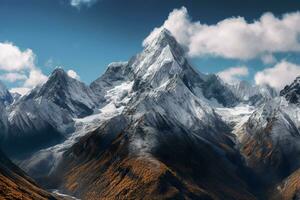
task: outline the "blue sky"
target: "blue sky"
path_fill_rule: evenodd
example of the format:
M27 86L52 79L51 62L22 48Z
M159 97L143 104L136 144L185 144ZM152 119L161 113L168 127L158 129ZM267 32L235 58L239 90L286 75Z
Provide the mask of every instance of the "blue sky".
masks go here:
M260 1L256 0L246 1L230 0L226 1L214 0L205 0L201 1L193 0L188 1L180 0L94 0L90 3L86 0L0 0L0 44L9 44L23 53L31 49L29 57L33 55L34 59L29 67L22 66L29 62L12 63L20 67L6 66L9 64L7 56L0 48L0 78L9 88L20 87L33 87L38 80L34 76L49 75L56 66L61 66L66 70L73 70L79 75L81 80L88 84L102 74L110 62L128 60L132 56L142 50L142 42L155 27L159 27L167 20L170 13L175 9L179 12L186 8L190 23L189 27L193 27L198 23L214 27L223 20L239 16L243 17L247 24L251 24L255 20L259 20L264 13L271 12L274 18L280 20L283 14L294 13L300 9L300 2L295 0L277 1ZM259 71L279 65L288 65L285 69L291 69L298 74L299 56L299 50L295 47L261 50L263 55L271 54L273 62L262 63L262 55L256 55L246 59L237 55L229 56L223 51L219 52L214 45L203 53L203 49L196 50L196 55L190 56L190 62L201 71L207 73L216 73L232 67L247 67L247 73L235 74L236 76L254 82L254 77ZM17 80L6 78L8 73L21 74ZM195 28L194 33L189 33L191 37L196 36L201 28ZM32 71L38 72L32 75L32 80L28 80ZM1 65L1 53L5 62ZM289 32L285 29L287 33L285 37L289 38ZM2 49L6 50L8 46L4 45ZM300 30L293 30L297 35ZM224 76L233 76L228 73ZM25 55L21 54L16 59ZM181 33L175 33L176 37ZM269 78L266 74L263 78Z

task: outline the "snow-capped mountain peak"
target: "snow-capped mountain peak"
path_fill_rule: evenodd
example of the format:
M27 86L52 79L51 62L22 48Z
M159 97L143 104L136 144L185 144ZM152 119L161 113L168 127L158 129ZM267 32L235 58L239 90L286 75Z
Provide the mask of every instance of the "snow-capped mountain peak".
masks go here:
M161 79L167 78L165 75L177 74L181 72L184 65L186 61L184 57L184 51L171 34L168 30L164 29L146 45L142 53L136 56L132 61L132 69L136 75L145 81L145 80L150 81L148 80L154 79L157 81L163 80Z
M145 90L149 90L160 87L176 76L178 76L192 93L197 96L209 100L216 101L223 105L231 105L235 104L236 99L230 90L225 86L221 82L215 75L207 75L203 74L192 67L185 56L184 50L167 29L162 29L157 35L147 42L143 51L130 59L128 62L119 62L110 64L104 74L90 85L90 87L97 96L99 102L108 102L104 97L106 92L116 86L128 81L133 82L133 91Z
M46 146L50 144L56 143L63 139L67 134L73 131L74 127L74 118L81 118L92 114L97 105L97 100L92 90L83 83L68 76L68 75L62 68L57 68L52 73L44 84L35 88L26 95L22 97L8 108L7 122L5 126L7 130L4 135L6 148L7 152L12 153L18 152L18 148L9 148L14 144L18 144L23 150L23 152L30 151L34 149ZM35 143L34 141L40 141Z
M40 98L49 100L61 107L68 110L76 116L80 116L84 115L91 114L94 107L95 107L96 103L95 97L92 91L83 83L79 81L68 76L68 75L62 68L58 68L53 71L48 80L45 84L38 88L29 95L28 94L27 98L33 98L35 99Z
M184 51L183 49L178 43L174 37L171 33L171 32L166 29L162 29L155 37L153 37L151 41L148 41L148 44L144 46L146 50L160 49L166 47L166 46L170 46L170 48L174 54L178 56L182 56L184 55Z
M40 94L41 95L52 87L61 87L61 89L65 89L62 87L66 87L68 85L66 85L69 81L73 81L62 68L56 68L52 73L49 78L47 82L41 87Z

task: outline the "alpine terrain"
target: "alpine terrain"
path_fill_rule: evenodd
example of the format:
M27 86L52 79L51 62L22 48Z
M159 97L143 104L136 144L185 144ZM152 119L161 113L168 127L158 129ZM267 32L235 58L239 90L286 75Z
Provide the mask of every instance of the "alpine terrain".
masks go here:
M110 199L189 199L212 200L252 200L277 199L291 200L300 199L300 116L300 77L279 92L268 85L254 86L244 81L228 84L215 74L203 74L190 65L183 48L166 28L148 42L142 51L125 62L116 62L109 64L105 73L89 85L71 77L61 68L55 69L45 83L33 89L25 95L11 94L1 83L0 88L0 107L1 147L4 153L1 153L0 176L1 197L9 199L81 199L85 200Z

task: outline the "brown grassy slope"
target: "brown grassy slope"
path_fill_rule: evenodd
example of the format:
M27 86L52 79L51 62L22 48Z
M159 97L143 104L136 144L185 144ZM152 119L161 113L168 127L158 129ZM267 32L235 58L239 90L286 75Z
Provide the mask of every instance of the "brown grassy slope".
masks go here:
M54 200L56 199L47 192L40 188L16 166L9 160L8 160L4 154L0 152L0 199L7 200Z
M277 185L281 185L287 177L288 182L290 181L291 185L286 188L287 191L293 190L294 186L296 182L288 179L296 175L289 176L294 170L298 166L291 165L291 161L294 156L298 156L296 151L295 153L291 152L288 154L285 153L283 148L279 144L272 139L272 132L273 126L276 122L276 118L271 118L265 128L261 130L249 134L246 132L242 133L244 136L240 146L240 150L246 161L248 166L254 171L255 176L259 178L262 182L260 192L263 199L268 199L272 200L276 198L277 200L285 199L284 197L280 198L281 192L276 190ZM289 197L288 199L295 200Z
M85 200L116 199L187 199L216 200L255 200L256 198L249 191L247 184L236 174L235 168L228 168L228 161L224 161L224 158L218 157L217 153L207 144L202 142L194 143L195 139L188 138L176 138L172 132L159 135L161 141L167 141L159 144L155 152L151 152L142 154L135 154L130 151L130 137L135 134L143 134L139 128L134 128L138 133L131 132L128 129L120 133L107 148L103 149L102 143L103 138L101 130L84 137L65 154L64 160L61 164L58 176L63 177L61 184L64 190ZM187 133L183 132L181 136L186 137ZM170 126L165 130L171 130ZM162 135L168 137L164 139Z
M269 199L276 200L296 200L300 199L300 168L293 173L282 181L281 183L277 185L277 187L272 191Z
M162 163L149 157L139 156L126 157L127 150L120 146L119 141L116 141L110 151L105 152L101 158L102 159L94 159L82 165L77 166L68 173L65 180L65 189L80 196L80 197L84 199L166 199L170 198L175 199L186 199L194 197L198 197L202 199L213 199L209 194L202 189L190 183L186 183L183 181L173 172L166 166ZM114 155L115 153L119 153L119 155Z

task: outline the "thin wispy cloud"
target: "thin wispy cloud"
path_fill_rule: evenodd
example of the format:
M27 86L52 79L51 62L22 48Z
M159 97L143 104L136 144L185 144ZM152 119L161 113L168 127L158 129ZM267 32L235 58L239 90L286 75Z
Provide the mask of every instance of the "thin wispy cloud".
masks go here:
M26 80L27 78L27 76L25 74L13 72L14 73L9 73L1 74L0 76L0 80L1 80L13 83L13 82Z
M71 7L72 6L79 8L82 6L90 6L96 3L98 0L70 0Z

